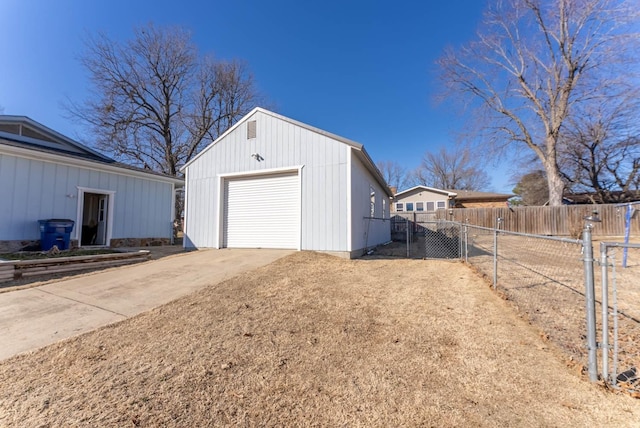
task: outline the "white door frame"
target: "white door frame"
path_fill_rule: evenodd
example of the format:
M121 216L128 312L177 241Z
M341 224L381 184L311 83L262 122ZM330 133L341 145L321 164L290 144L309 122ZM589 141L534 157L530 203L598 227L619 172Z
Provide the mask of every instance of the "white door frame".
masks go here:
M89 193L103 195L107 196L107 221L106 228L107 226L105 244L101 246L109 247L112 236L113 216L114 211L115 191L110 190L82 187L78 186L78 197L77 214L75 226L76 233L75 234L75 238L78 242L79 247L81 245L84 202L84 197L85 193Z

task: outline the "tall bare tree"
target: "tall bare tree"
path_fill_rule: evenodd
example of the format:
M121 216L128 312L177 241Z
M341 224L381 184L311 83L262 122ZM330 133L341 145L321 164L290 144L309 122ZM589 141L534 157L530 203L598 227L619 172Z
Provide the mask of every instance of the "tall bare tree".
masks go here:
M488 187L490 183L489 177L480 164L480 158L474 155L468 147L456 148L450 151L443 147L437 152L426 152L424 156L421 165L412 173L412 178L415 185L423 185L440 189L459 190L482 190Z
M388 185L395 188L398 191L404 190L408 183L408 178L407 169L398 163L394 161L380 161L376 162L377 169L379 169Z
M640 11L637 0L504 0L495 2L485 15L476 40L457 50L449 49L439 61L443 80L451 95L468 95L464 98L479 114L481 135L498 147L531 150L540 160L545 170L551 205L561 205L565 185L559 167L558 146L570 118L580 113L581 106L587 104L602 104L632 88L636 83L630 72L635 69L630 62L638 60L632 50L638 46L638 38L633 29Z
M82 104L69 104L67 110L88 125L96 146L119 160L170 175L176 175L180 167L187 162L204 146L216 138L256 105L259 99L252 77L242 62L235 61L227 62L216 61L210 56L199 56L188 31L177 27L157 27L151 24L135 30L134 39L121 43L101 34L87 39L85 52L81 59L89 74L93 88L92 96Z
M618 110L609 108L605 111L590 111L581 116L565 135L559 151L562 174L573 192L588 192L593 195L592 202L603 203L612 203L629 201L640 189L640 133L634 119L627 114L638 106L638 102L630 99L628 103L621 103Z

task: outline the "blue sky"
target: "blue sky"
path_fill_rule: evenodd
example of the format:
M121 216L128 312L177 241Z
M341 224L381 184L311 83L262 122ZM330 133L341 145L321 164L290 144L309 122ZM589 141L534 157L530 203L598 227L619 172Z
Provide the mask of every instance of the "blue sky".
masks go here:
M5 114L25 115L71 137L77 137L81 127L66 117L61 105L67 98L78 103L89 96L87 75L77 59L83 50L82 37L99 30L118 40L131 39L133 27L149 23L179 25L188 28L202 53L212 53L220 59L240 58L246 61L260 89L279 113L364 144L374 161L393 160L410 169L417 167L425 151L436 151L440 146L453 144L462 119L445 106L436 104L433 99L438 87L434 63L447 45L456 46L472 38L481 17L484 0L412 1L399 2L332 0L314 2L289 0L261 1L238 0L234 1L96 0L1 0L0 5L0 102ZM510 193L512 186L505 166L493 165L488 158L487 169L494 179L491 190Z

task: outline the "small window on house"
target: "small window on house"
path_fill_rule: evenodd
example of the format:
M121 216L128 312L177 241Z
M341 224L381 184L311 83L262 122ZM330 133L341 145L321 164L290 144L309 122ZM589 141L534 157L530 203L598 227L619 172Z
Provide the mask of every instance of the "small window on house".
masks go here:
M257 131L256 120L252 120L254 121L248 121L247 124L247 139L252 139L256 138Z
M407 202L406 205L406 211L411 212L409 211L414 211L414 203L412 202Z
M437 209L445 209L446 207L446 202L444 201L437 201Z
M375 217L375 209L376 201L375 192L374 188L370 186L370 217Z
M431 212L434 211L435 211L434 202L427 202L427 211Z
M416 211L422 212L423 210L424 212L424 203L422 202L417 202L416 205Z
M397 212L401 212L404 211L404 204L402 203L396 203L396 210Z
M386 201L383 197L382 202L382 219L385 219L386 217Z

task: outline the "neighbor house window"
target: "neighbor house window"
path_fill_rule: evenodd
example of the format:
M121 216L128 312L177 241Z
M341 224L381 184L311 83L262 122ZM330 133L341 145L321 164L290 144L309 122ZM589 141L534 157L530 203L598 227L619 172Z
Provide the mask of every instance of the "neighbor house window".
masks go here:
M422 212L423 210L424 212L424 203L422 202L417 202L416 205L416 211Z
M406 211L414 211L414 203L412 202L407 202L406 205Z
M446 207L446 202L444 201L437 201L437 209L445 209Z
M404 204L402 203L396 203L396 210L397 212L401 212L404 211Z
M385 219L386 215L386 201L383 197L382 202L382 218Z
M427 211L429 211L430 212L435 210L434 206L434 202L427 202Z

